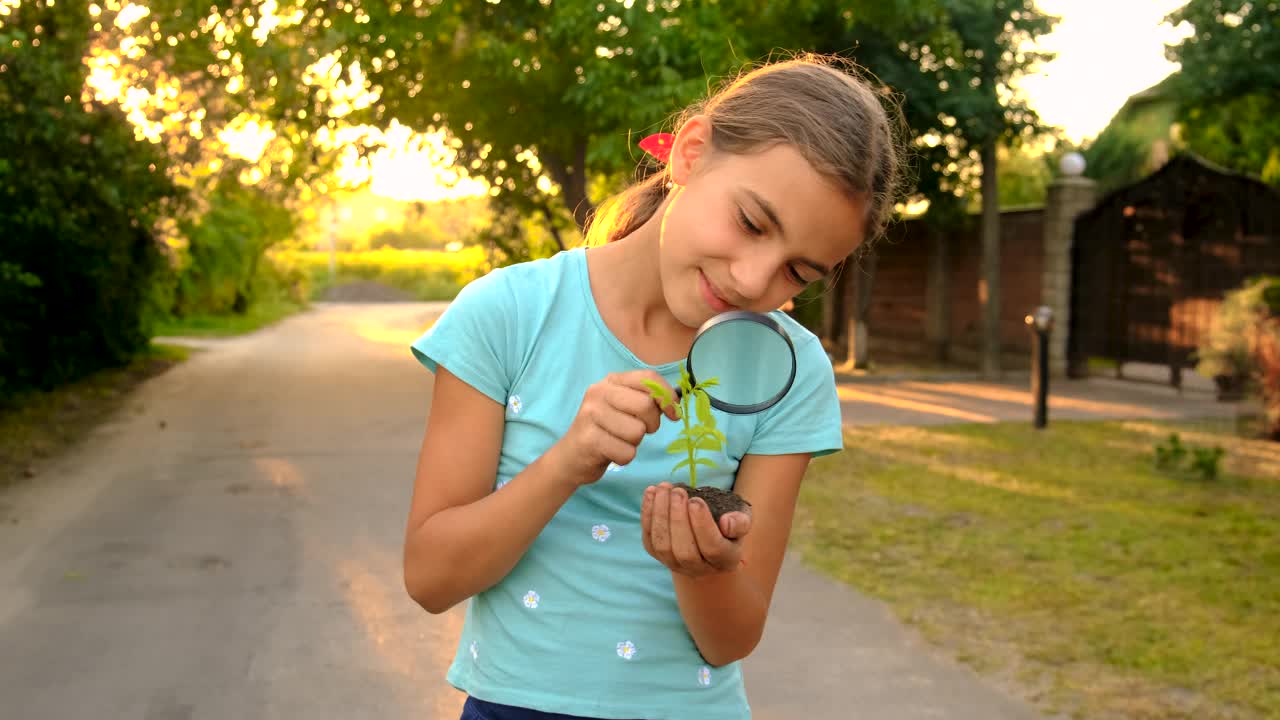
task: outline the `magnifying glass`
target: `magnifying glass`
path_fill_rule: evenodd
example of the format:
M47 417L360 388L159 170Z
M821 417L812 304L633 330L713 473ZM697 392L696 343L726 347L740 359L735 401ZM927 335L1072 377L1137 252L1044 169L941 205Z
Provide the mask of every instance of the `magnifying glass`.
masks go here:
M740 310L719 314L706 321L698 330L689 353L686 369L694 386L702 379L716 378L719 383L705 389L712 407L733 414L750 414L760 412L774 405L784 397L794 382L797 366L793 342L780 324L768 315Z

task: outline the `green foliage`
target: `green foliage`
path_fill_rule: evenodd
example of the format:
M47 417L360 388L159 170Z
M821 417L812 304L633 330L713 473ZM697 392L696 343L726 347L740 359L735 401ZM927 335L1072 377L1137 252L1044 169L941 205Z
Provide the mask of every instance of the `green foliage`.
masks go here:
M301 204L298 211L298 225L293 233L277 247L301 250L328 249L330 233L334 234L335 248L340 251L361 251L385 248L408 250L444 250L453 242L466 243L489 222L489 197L478 196L432 201L404 201L376 194L368 186L355 191L338 193Z
M1187 455L1187 450L1181 443L1180 436L1176 433L1171 433L1166 442L1158 443L1155 447L1155 467L1160 470L1169 470L1181 466Z
M1270 93L1253 93L1202 106L1188 105L1181 114L1183 139L1196 153L1220 165L1257 177L1270 184L1280 186L1280 124L1275 119L1280 116L1280 87Z
M314 133L337 129L341 123L388 123L392 117L418 130L446 129L454 139L458 166L493 186L497 232L511 230L508 215L538 219L551 237L582 226L593 206L592 187L613 187L636 171L638 137L668 127L669 118L750 61L777 54L778 48L843 54L853 58L906 98L905 112L921 156L919 192L939 205L975 190L978 145L1027 137L1039 128L1034 114L1021 100L1001 101L999 89L1046 57L1022 50L1026 41L1047 31L1053 22L1029 0L893 0L780 0L765 4L736 0L718 2L606 4L505 0L500 3L377 3L307 7L297 18L268 29L249 25L255 13L224 13L216 23L205 22L208 4L193 0L157 0L149 5L159 41L148 27L138 41L173 71L201 72L221 64L219 56L236 58L244 80L235 93L219 90L236 108L258 102L269 116ZM333 87L339 81L373 92L366 100L337 103ZM306 68L320 61L333 62L322 74ZM509 248L511 257L541 252ZM277 14L289 17L289 2Z
M1195 31L1167 50L1167 58L1182 65L1180 84L1188 99L1197 102L1214 102L1280 88L1280 4L1274 0L1189 0L1185 5L1169 15L1170 24L1189 23Z
M458 252L449 252L385 249L366 252L335 253L335 278L329 278L329 254L325 252L282 250L269 252L270 265L289 280L290 287L302 288L310 299L318 299L330 287L356 281L372 281L401 290L419 300L426 301L452 300L466 283L485 273L489 267L483 252L474 247Z
M87 69L81 61L94 34L83 5L32 0L16 6L0 22L0 392L8 394L27 388L45 388L83 376L99 368L120 365L148 346L147 320L153 279L162 266L162 246L155 230L158 220L176 209L182 194L166 176L167 158L161 149L135 139L133 127L118 109L81 99Z
M290 235L296 225L294 215L259 188L242 184L234 178L224 178L206 199L207 209L200 215L182 220L178 225L187 242L176 276L172 314L179 318L194 314L245 313L254 300L254 291L265 251Z
M835 279L835 272L823 281L812 283L805 288L793 298L795 308L787 313L807 329L815 334L822 335L823 313L823 296L827 293L836 292ZM838 272L847 272L852 271L846 268Z
M541 217L525 215L515 206L495 201L489 224L479 229L467 239L468 244L484 248L492 266L499 267L551 256L560 250L580 244L581 236L576 227L568 227L571 223L561 222L554 213L543 212Z
M1176 81L1185 138L1192 149L1218 164L1257 176L1270 183L1280 184L1280 129L1274 119L1280 114L1280 3L1273 0L1192 0L1168 17L1171 23L1187 22L1194 28L1193 34L1167 49L1168 58L1182 66Z
M994 1L945 0L941 5L945 20L934 25L925 19L917 29L900 36L863 31L857 57L894 89L905 94L903 109L918 155L916 193L929 200L931 221L946 222L967 205L966 199L977 193L982 171L980 150L986 143L1017 144L1043 131L1038 115L1019 97L1001 100L1001 92L1009 92L1013 81L1053 56L1022 50L1030 41L1050 30L1057 18L1043 14L1030 0Z
M1260 276L1249 280L1242 287L1227 293L1219 307L1210 332L1197 350L1197 372L1208 377L1223 376L1236 379L1261 398L1265 422L1264 435L1280 441L1280 276Z
M1208 448L1192 445L1183 445L1179 433L1171 433L1165 441L1156 444L1154 451L1154 460L1156 469L1166 474L1176 477L1194 477L1206 481L1218 480L1221 462L1225 455L1225 449L1217 445Z
M1196 352L1198 373L1207 377L1224 376L1252 376L1257 367L1256 355L1261 335L1267 330L1266 319L1276 312L1268 305L1268 298L1280 295L1280 277L1262 276L1248 280L1243 286L1225 294L1218 308L1212 327Z
M710 459L695 457L698 451L722 451L727 438L717 429L709 398L704 388L718 385L718 378L712 378L693 385L687 371L681 368L679 411L684 426L677 439L666 448L667 454L684 454L686 458L678 462L672 469L673 474L683 468L688 468L690 478L689 487L697 488L697 469L698 465L713 468L718 465ZM644 380L644 384L650 389L651 395L663 408L676 402L667 389L654 381ZM691 423L690 405L692 401L695 420Z
M999 152L998 183L1000 208L1009 208L1042 205L1046 202L1048 187L1055 176L1055 166L1062 152L1047 152L1029 145L1015 147L1001 147Z

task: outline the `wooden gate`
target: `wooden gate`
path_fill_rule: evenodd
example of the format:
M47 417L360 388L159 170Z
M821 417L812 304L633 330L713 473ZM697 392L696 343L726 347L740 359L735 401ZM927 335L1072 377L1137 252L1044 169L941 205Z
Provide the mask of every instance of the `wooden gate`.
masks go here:
M1169 365L1172 384L1180 385L1182 369L1194 366L1194 352L1209 329L1222 295L1257 274L1280 274L1280 192L1254 179L1221 169L1188 153L1175 158L1152 175L1128 187L1113 191L1075 222L1072 256L1071 318L1068 341L1068 373L1075 378L1088 374L1089 358Z

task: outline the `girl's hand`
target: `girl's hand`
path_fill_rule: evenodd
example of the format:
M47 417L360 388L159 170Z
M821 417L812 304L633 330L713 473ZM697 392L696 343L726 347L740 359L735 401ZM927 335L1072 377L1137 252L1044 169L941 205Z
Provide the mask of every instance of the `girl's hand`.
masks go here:
M633 460L638 446L645 436L658 430L663 413L672 420L679 419L678 407L673 404L661 409L642 380L651 380L665 387L674 396L670 384L657 373L648 369L612 374L587 389L577 414L563 437L554 446L564 476L578 485L594 483L604 474L610 463L625 465Z
M646 488L642 508L642 532L646 551L674 572L694 577L735 570L744 565L741 540L750 531L751 521L750 514L732 511L722 516L718 527L705 503L699 498L689 498L683 488L673 488L668 482Z

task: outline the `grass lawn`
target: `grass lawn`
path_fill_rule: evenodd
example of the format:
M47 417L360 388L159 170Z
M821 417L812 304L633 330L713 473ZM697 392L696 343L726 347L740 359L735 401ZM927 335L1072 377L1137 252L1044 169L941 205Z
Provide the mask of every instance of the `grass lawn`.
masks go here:
M401 250L388 248L356 252L340 252L335 254L335 278L329 278L329 256L327 252L283 250L271 254L272 261L285 271L295 271L306 278L313 300L321 298L329 287L359 281L373 281L402 291L419 301L437 301L452 300L466 283L484 274L487 261L484 249L472 246L455 252L424 250Z
M282 319L305 309L302 305L283 299L270 299L253 303L244 315L197 315L160 323L152 330L156 337L216 337L237 335L254 331L272 324Z
M1045 710L1085 718L1280 718L1280 444L1237 438L1226 421L1171 424L1147 422L1057 422L1039 433L1026 424L948 426L937 428L872 427L846 430L846 452L815 461L802 490L793 543L810 565L890 604L901 619L988 677L1027 696ZM1223 474L1215 481L1168 476L1154 469L1153 450L1174 430L1186 444L1224 447Z
M163 345L153 345L150 350L124 367L100 371L78 381L48 392L27 392L0 408L0 488L15 481L37 476L41 459L54 456L83 437L89 430L116 410L134 387L148 378L158 375L188 357L187 349Z

